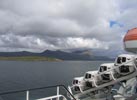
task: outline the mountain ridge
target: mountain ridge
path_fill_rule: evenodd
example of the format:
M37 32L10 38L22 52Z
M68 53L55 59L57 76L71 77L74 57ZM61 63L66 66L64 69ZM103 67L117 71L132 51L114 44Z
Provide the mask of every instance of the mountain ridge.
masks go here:
M55 58L63 60L112 60L114 59L104 56L97 56L92 54L91 55L89 51L85 50L77 52L78 51L72 52L67 52L60 50L56 50L54 51L50 50L46 50L40 53L38 53L26 51L10 52L0 52L0 57L15 57L30 56L45 57Z

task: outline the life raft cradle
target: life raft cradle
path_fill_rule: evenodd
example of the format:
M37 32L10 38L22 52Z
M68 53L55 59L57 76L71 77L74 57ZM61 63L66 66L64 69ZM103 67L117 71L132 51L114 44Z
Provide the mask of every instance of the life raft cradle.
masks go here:
M134 60L130 60L130 61L123 63L122 64L117 66L113 66L113 68L98 74L99 75L105 74L106 72L110 72L113 79L112 81L107 82L100 85L97 85L97 84L94 79L93 82L95 85L95 87L85 90L82 90L80 89L81 92L74 94L72 91L73 86L68 86L69 90L74 96L75 98L79 98L94 91L103 89L104 88L109 86L113 86L114 85L122 82L126 80L128 80L137 76L137 68L136 61ZM119 68L124 65L129 64L127 63L132 63L134 68L136 69L131 73L127 75L124 75L118 78L114 77L114 74L113 76L112 71L114 71L114 70Z

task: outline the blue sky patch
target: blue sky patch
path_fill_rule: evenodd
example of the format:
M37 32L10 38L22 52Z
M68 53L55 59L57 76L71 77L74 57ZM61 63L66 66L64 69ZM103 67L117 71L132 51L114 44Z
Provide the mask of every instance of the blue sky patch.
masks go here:
M110 20L109 25L111 28L115 25L120 26L118 27L123 27L124 25L116 21L111 21Z

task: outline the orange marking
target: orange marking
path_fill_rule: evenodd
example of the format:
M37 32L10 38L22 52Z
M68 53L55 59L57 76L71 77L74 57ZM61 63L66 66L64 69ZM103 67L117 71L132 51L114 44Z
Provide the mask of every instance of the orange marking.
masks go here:
M130 30L129 30L125 36L123 40L124 42L127 41L133 40L137 40L137 28L135 28Z

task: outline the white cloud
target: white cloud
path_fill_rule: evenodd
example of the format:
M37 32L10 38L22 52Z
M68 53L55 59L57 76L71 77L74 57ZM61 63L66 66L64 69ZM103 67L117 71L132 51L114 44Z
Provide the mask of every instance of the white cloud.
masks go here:
M67 38L66 43L67 44L66 47L68 47L75 48L73 47L78 48L99 48L108 49L108 44L104 42L102 44L102 42L97 40L93 38L94 39L90 39L78 38Z
M7 48L13 50L24 50L41 51L47 49L82 48L96 48L111 49L115 49L116 44L121 50L122 45L118 44L122 42L122 37L126 32L129 29L137 26L136 22L137 14L136 5L136 0L131 1L125 0L68 0L11 0L1 0L0 7L0 45L2 49L0 51L4 50ZM116 21L123 26L114 25L113 27L110 27L110 21ZM15 40L18 41L19 42L15 42Z

